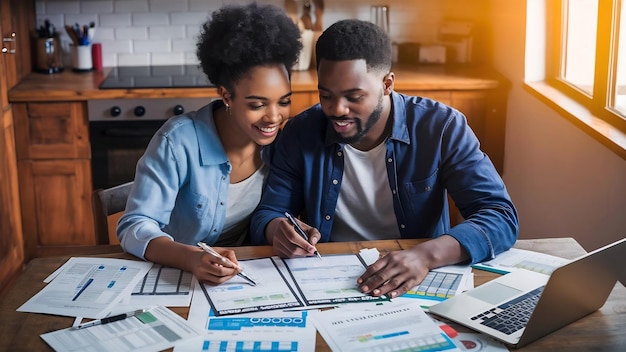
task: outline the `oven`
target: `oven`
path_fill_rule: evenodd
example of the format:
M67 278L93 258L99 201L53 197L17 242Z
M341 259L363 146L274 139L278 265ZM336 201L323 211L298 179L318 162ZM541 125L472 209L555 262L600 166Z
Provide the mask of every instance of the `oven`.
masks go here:
M167 119L173 116L196 110L209 103L213 98L157 98L94 100L88 101L89 132L92 157L91 164L93 184L94 189L107 188L134 180L136 163L144 152L151 138ZM112 70L99 87L101 89L120 89L193 88L213 86L196 65L181 65L174 66L117 67Z
M143 154L150 140L155 133L169 117L198 109L210 102L210 98L161 99L136 99L94 100L88 102L89 124L89 133L92 157L91 162L93 185L94 189L107 188L127 182L132 181L134 177L136 163Z

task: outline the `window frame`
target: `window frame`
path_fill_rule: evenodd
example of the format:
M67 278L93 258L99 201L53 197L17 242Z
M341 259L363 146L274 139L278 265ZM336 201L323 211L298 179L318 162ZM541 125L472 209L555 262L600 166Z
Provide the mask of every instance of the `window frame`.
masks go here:
M619 24L619 6L626 6L626 0L598 0L598 23L596 38L596 50L593 93L591 96L582 90L562 79L563 66L562 57L563 41L565 37L562 33L565 16L563 5L567 0L544 0L545 12L545 75L541 81L524 81L524 87L529 91L621 156L626 161L626 118L609 106L612 88L617 72L616 68L618 51L617 49ZM528 42L534 38L527 38ZM626 116L626 111L621 113Z

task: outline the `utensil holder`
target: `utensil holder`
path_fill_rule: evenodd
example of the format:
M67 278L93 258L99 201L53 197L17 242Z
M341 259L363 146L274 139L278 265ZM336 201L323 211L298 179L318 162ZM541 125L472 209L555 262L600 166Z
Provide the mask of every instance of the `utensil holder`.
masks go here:
M313 47L314 31L306 29L306 30L301 31L301 41L303 45L301 52L299 54L298 60L292 68L295 71L303 71L308 70L311 62Z
M73 71L78 72L87 72L93 70L92 51L91 44L87 45L78 45L70 44L71 56L72 61Z

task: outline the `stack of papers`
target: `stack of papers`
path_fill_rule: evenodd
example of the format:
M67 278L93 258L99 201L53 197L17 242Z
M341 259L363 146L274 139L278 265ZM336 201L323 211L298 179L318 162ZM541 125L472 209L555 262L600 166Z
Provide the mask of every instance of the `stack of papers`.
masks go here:
M105 258L79 258L73 257L56 273L55 277L48 285L17 309L18 311L59 315L66 316L79 316L97 319L107 316L120 301L124 297L130 296L132 289L151 268L152 263L140 261Z
M323 317L342 316L349 314L362 314L373 309L384 317L373 316L373 325L390 318L395 322L388 329L400 328L395 323L407 326L407 320L421 322L414 327L402 326L402 333L388 335L381 326L377 332L387 337L385 343L409 340L427 349L431 347L432 337L450 347L453 352L456 347L425 314L422 306L436 303L455 293L474 286L470 267L455 266L440 268L437 272L429 275L429 280L393 302L386 297L374 297L361 293L355 281L378 256L378 250L367 250L357 255L325 255L322 261L315 257L283 259L277 257L238 261L244 271L257 282L257 286L248 285L244 280L236 277L218 286L200 284L193 296L188 321L195 328L204 332L203 339L190 341L178 346L176 350L191 351L253 350L260 351L314 351L316 329L334 332L334 326L326 326ZM334 307L319 319L312 319L319 308ZM388 315L387 310L394 310L401 305L410 307L398 315ZM354 320L345 325L349 329L362 320ZM374 339L368 343L359 344L359 350L373 344ZM428 339L425 346L419 339ZM323 336L329 344L330 335ZM337 351L343 350L337 345ZM381 346L376 335L377 344Z
M401 304L395 304L386 304L376 309L360 310L345 307L323 311L312 311L310 316L314 324L332 351L461 351L456 345L422 309L417 303Z
M40 335L55 350L80 350L89 345L99 345L105 351L154 350L174 347L178 350L191 351L253 350L260 351L315 351L316 328L334 351L415 348L425 351L458 350L457 342L445 334L424 311L430 306L474 286L470 266L448 266L431 271L423 282L392 302L387 296L374 297L360 291L355 281L379 256L377 249L367 249L358 254L335 255L286 259L275 257L239 261L241 268L258 283L254 287L237 276L220 285L199 284L190 273L142 261L101 258L72 258L46 279L47 286L20 307L19 311L82 317L97 319L148 307L148 312L117 321L82 329L65 329ZM190 306L187 322L165 307Z
M243 269L257 284L256 286L249 285L244 279L237 277L217 286L206 284L200 285L210 305L216 316L220 316L280 309L288 309L334 305L348 303L375 302L390 301L386 295L375 297L361 292L356 283L357 278L366 270L366 262L357 254L347 255L327 255L322 261L316 257L308 257L288 259L282 259L277 257L248 260L240 260L239 263Z
M188 323L177 314L162 306L189 306L196 281L192 274L183 271L144 261L88 257L72 257L62 266L44 280L48 285L16 310L20 311L77 317L75 325L79 323L83 317L97 319L108 317L142 308L153 307L143 314L78 330L65 329L40 335L54 349L60 351L78 351L85 350L87 346L99 346L102 351L150 351L174 347L176 343L200 335Z
M547 275L549 275L557 268L570 262L570 260L555 256L542 253L519 249L515 248L511 248L497 256L491 260L475 264L472 267L479 269L498 273L505 274L515 270L528 270Z
M98 325L83 329L76 330L71 328L60 330L40 335L55 351L85 351L90 350L124 352L129 351L156 351L174 347L180 342L198 337L200 334L196 331L179 315L164 307L155 307L139 315L102 325Z

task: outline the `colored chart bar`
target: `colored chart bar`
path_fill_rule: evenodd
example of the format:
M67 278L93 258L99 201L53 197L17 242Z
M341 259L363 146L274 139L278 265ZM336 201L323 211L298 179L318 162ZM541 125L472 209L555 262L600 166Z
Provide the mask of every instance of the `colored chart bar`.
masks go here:
M202 350L209 352L294 352L298 351L298 343L294 341L204 341Z

